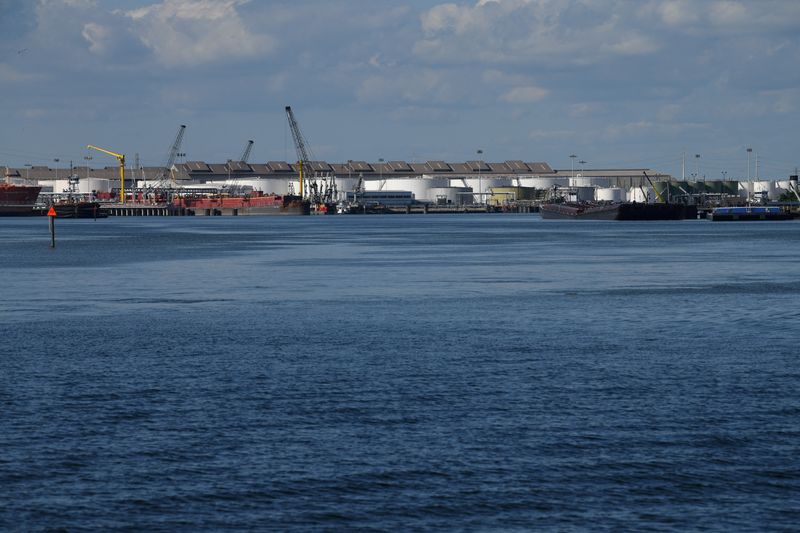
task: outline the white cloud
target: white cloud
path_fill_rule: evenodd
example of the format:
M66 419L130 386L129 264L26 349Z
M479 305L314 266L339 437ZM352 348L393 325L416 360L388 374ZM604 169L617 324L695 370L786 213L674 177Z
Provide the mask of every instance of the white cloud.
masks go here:
M517 104L532 103L537 102L543 99L548 95L548 91L543 88L535 86L526 86L522 87L516 87L505 93L500 97L501 100L508 103Z
M237 11L238 6L245 4L247 0L165 0L159 3L124 13L134 22L134 31L144 45L152 51L160 62L168 66L190 66L223 60L255 57L271 53L277 47L274 39L267 35L252 32Z
M697 2L686 0L673 0L662 2L658 4L657 10L664 23L670 26L680 26L695 23L698 19L698 7Z
M487 62L498 64L530 63L551 64L589 64L620 56L651 53L658 50L660 46L649 33L642 31L640 24L613 0L597 0L593 2L562 0L482 0L473 5L440 4L423 13L421 19L423 38L417 41L414 50L418 57L429 61L466 63Z
M358 89L357 94L359 101L375 103L380 102L390 102L396 105L413 104L450 104L463 97L464 93L459 88L459 84L444 71L429 69L421 69L416 71L411 75L378 75L370 76L363 80Z
M92 53L99 54L103 54L108 48L108 42L111 36L111 31L107 27L94 23L88 23L84 25L82 33L83 38L89 43L89 49Z

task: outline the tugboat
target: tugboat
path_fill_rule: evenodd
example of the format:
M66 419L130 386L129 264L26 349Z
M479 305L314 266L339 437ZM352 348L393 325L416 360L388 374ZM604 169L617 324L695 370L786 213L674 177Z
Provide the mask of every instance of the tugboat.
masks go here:
M101 204L93 199L90 195L81 195L78 191L78 186L80 179L77 175L72 175L69 179L69 188L65 190L66 196L53 201L48 207L53 207L58 218L94 218L92 219L108 217L108 213L102 209Z

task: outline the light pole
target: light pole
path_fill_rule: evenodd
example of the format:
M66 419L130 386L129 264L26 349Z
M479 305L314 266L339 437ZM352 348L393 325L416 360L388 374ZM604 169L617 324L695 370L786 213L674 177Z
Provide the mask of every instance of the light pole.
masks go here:
M751 177L750 170L750 155L752 152L752 148L747 146L746 150L747 154L747 181L749 182Z
M581 172L583 178L584 170L584 166L586 162L585 160L582 160L578 162L581 166Z
M59 158L54 158L53 160L55 164L55 176L56 182L58 179L58 164L60 160Z
M88 155L86 156L84 156L84 160L86 160L86 177L88 181L89 175L89 171L90 161L92 160L92 156Z
M695 154L696 168L696 174L697 178L695 179L700 180L699 165L700 154Z
M569 156L571 160L571 178L574 178L574 162L576 157L578 157L574 154L572 154Z
M481 167L481 156L483 153L483 149L478 149L476 152L478 159L477 164L478 168L479 190L479 204L483 205L483 200L484 200L482 184Z
M29 179L29 171L32 165L29 163L25 163L24 165L26 168L26 181L30 180Z

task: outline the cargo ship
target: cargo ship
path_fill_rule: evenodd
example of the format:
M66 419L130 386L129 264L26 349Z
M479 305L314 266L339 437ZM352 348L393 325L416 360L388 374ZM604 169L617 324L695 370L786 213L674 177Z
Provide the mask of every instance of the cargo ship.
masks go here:
M792 214L776 206L743 206L739 207L720 207L716 208L710 213L709 218L713 221L755 221L778 220L789 220L793 218Z
M543 219L601 220L620 220L624 221L645 220L682 220L688 218L696 218L696 207L682 204L660 203L638 203L634 202L614 203L591 203L566 202L560 203L541 204L540 213Z
M41 189L39 186L15 185L7 183L0 183L0 216L27 216L35 214L33 210Z
M187 213L191 212L195 215L204 216L225 215L244 216L297 215L310 215L310 201L295 195L263 195L253 194L245 196L229 196L209 197L205 196L176 198L173 202L174 206L186 209Z

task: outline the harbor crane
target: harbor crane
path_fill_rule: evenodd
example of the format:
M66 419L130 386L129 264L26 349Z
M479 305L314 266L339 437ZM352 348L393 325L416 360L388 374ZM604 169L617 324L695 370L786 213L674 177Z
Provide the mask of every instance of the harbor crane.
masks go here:
M299 173L299 193L302 199L304 195L304 190L303 186L305 169L310 166L310 160L306 141L301 131L290 106L286 106L285 109L289 125L292 135L298 159Z
M172 188L173 183L172 174L172 169L180 150L186 127L186 125L180 125L174 140L168 153L167 159L155 181L154 185L147 189L154 189L157 191L161 191Z
M247 163L254 143L254 141L249 139L240 158L239 157L239 161L243 163Z
M118 159L120 168L120 203L125 203L125 155L116 153L96 146L91 145L87 145L87 149L93 149L112 156Z

